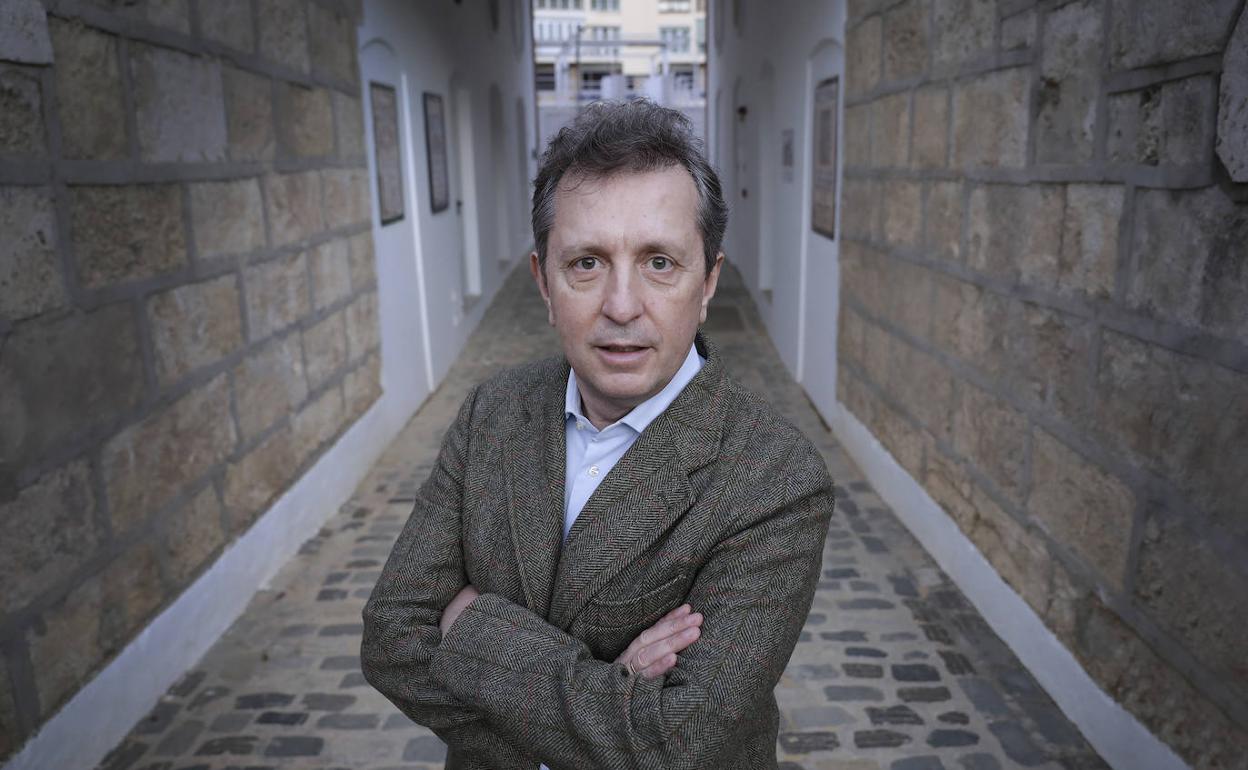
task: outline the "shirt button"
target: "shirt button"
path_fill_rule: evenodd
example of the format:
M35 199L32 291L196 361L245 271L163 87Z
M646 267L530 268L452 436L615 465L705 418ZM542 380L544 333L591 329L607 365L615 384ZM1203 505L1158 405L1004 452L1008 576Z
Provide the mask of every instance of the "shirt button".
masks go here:
M578 431L584 429L584 423L578 421L576 427Z
M587 474L592 477L596 477L599 473L599 467L595 465L588 468Z

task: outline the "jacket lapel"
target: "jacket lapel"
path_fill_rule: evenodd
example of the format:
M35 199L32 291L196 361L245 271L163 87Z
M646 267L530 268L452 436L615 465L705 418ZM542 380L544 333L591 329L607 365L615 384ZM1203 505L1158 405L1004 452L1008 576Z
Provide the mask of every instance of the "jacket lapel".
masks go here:
M724 418L722 361L718 353L700 333L697 339L699 351L708 361L666 410L652 422L611 471L588 501L573 525L559 557L548 618L556 626L566 629L585 604L597 591L648 548L690 507L695 497L688 476L715 459L721 438ZM561 511L566 452L561 434L558 457L547 456L547 463L558 468ZM560 432L565 424L559 419Z
M556 568L562 546L565 470L564 392L569 368L566 362L555 368L542 396L529 404L529 409L512 434L505 438L506 446L502 454L506 477L512 539L528 608L544 618L549 613Z

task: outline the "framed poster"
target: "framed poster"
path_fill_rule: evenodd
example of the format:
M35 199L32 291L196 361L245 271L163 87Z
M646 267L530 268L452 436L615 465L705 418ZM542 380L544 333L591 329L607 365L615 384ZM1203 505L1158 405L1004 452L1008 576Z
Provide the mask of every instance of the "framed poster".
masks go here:
M394 87L376 82L369 82L374 139L376 179L378 190L379 212L381 224L385 225L402 219L404 215L403 186L396 92Z
M431 210L436 213L449 207L449 188L447 151L445 125L444 102L441 95L425 91L423 98Z
M814 101L812 197L812 230L832 239L836 239L835 226L836 222L837 124L839 89L839 77L834 77L821 81L815 88Z

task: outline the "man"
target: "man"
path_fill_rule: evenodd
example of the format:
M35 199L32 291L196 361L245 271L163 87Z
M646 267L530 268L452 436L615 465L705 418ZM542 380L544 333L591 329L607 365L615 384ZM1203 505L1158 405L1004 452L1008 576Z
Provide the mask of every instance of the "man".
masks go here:
M431 728L448 743L448 769L625 768L775 768L778 713L774 692L812 602L833 501L831 480L817 450L768 406L728 377L715 347L696 330L717 287L726 214L718 180L680 113L643 102L594 105L551 141L535 184L531 268L565 355L501 373L472 390L447 434L438 461L364 611L363 669L368 680L414 720Z

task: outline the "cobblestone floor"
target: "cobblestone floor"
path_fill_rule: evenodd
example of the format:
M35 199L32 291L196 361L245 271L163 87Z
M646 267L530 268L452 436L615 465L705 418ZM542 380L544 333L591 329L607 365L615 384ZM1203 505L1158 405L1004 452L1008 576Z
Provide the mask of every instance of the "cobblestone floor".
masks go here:
M838 484L837 508L825 547L824 574L806 627L777 692L783 715L778 749L782 770L992 770L996 768L1090 769L1107 767L863 479L783 367L736 275L726 275L705 327L729 360L729 370L749 387L770 399L821 448ZM358 658L362 608L467 387L499 368L550 353L556 344L526 270L517 270L444 382L408 425L352 497L302 549L195 668L174 686L101 765L108 770L218 770L222 768L322 768L431 770L442 767L446 749L432 733L408 720L363 681Z

